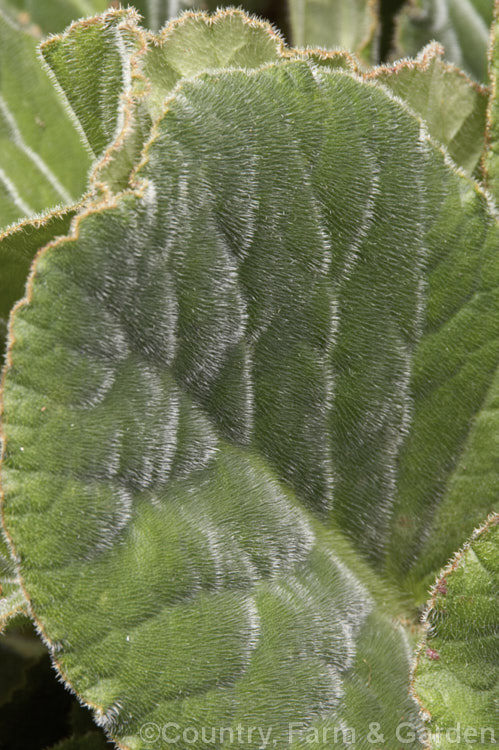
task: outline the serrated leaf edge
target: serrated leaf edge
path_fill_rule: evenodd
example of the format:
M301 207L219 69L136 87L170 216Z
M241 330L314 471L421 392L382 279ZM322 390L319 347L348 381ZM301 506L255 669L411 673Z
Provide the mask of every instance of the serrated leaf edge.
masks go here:
M416 58L404 57L398 59L391 63L387 63L374 67L369 71L364 74L367 79L375 79L382 75L389 74L396 75L403 70L418 70L424 73L427 71L431 63L435 60L439 61L445 70L445 71L459 76L465 83L471 87L478 93L488 96L491 94L491 87L473 80L468 74L457 66L443 59L443 56L445 52L443 47L438 41L433 41L423 47L418 54Z

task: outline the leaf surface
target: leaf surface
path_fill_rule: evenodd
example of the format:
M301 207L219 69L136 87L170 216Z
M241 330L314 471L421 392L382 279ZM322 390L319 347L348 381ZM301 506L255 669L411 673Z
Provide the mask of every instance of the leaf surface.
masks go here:
M440 60L443 50L439 45L430 45L422 51L416 60L401 61L389 67L375 68L369 76L375 78L404 100L424 121L431 136L437 141L446 147L453 160L470 175L479 175L479 165L485 146L486 114L488 102L488 90L471 81L462 71Z
M63 210L54 212L41 219L32 221L27 220L0 235L0 345L2 352L2 361L6 343L8 317L14 303L23 298L26 282L32 262L38 250L59 235L67 234L71 220L77 210L73 207Z
M37 274L51 257L72 301L70 308L43 283L52 307L23 322L18 312L15 341L22 351L23 326L36 326L41 355L49 368L57 367L57 393L24 381L4 386L7 431L9 394L27 404L35 397L40 466L32 463L33 422L18 448L8 439L15 461L10 470L6 453L4 484L7 495L23 481L22 502L43 502L42 530L16 517L30 538L22 552L24 585L33 590L44 629L62 648L56 660L88 702L97 705L103 724L126 744L136 744L141 720L168 715L197 721L273 723L281 743L290 721L317 727L338 725L342 714L343 677L352 668L357 638L369 640L374 584L337 535L328 536L297 503L274 470L304 491L304 502L313 504L319 485L306 486L308 468L302 461L294 477L289 457L298 455L287 440L285 455L269 450L266 384L282 354L262 370L269 342L286 333L285 317L272 319L264 308L275 304L269 284L256 308L245 310L242 283L257 283L275 212L269 206L247 226L256 238L255 252L245 250L240 226L226 223L233 211L226 201L248 200L231 189L242 175L229 175L232 149L238 150L249 134L230 125L229 109L243 112L246 98L260 99L267 114L254 135L254 157L263 160L278 127L280 149L302 149L308 106L325 107L327 103L306 63L288 64L254 76L227 73L185 89L187 109L177 99L149 153L148 170L157 160L170 166L168 175L162 167L153 178L162 203L153 208L152 179L143 197L123 195L114 208L89 214L79 225L78 238L40 256ZM226 123L223 200L200 195L199 158L195 149L214 147L210 117L219 108L218 119ZM104 266L123 267L117 257L126 239L148 288L147 299L164 300L164 284L172 285L167 306L138 307L125 326L131 277L127 273L113 281ZM288 357L306 357L319 375L328 346L329 316L310 351L306 323L307 305L295 309L303 334L287 333ZM330 305L322 257L314 261L316 228L296 277L288 264L287 284L299 282L306 267L315 305ZM381 612L376 616L385 622L387 653L377 658L397 664L404 682L408 666L403 636ZM85 494L85 521L75 505L59 532L58 552L53 548L51 498L64 503ZM185 115L207 95L211 105L198 125L206 125L197 136L185 128ZM388 717L411 711L410 700L399 694L379 696ZM206 205L190 230L174 208L201 199ZM136 246L146 240L151 248L174 243L166 266ZM288 144L286 123L279 125L285 107L295 108L297 143ZM255 176L269 202L274 177L262 161ZM285 390L311 388L303 377L294 382L281 365L280 378ZM112 228L105 254L96 253L96 237ZM281 107L273 116L266 97L280 89ZM174 314L184 335L178 339L167 333ZM61 428L75 435L63 457ZM57 296L71 316L70 326L53 304ZM348 688L362 706L363 680ZM179 196L178 170L183 164L188 181ZM195 236L214 237L199 255ZM192 306L192 281L206 302ZM65 602L55 603L52 586L66 590ZM223 397L227 379L239 385L230 398ZM303 406L320 420L320 400ZM16 525L6 502L5 519L10 534ZM291 242L293 227L281 224L284 243ZM85 354L90 328L98 349ZM130 407L119 416L112 406L116 399ZM126 580L128 614L119 606ZM177 244L174 223L180 220L185 228ZM31 467L26 474L16 456L27 459ZM36 556L32 567L25 564L29 548ZM156 324L141 331L151 312ZM293 180L284 180L292 203ZM158 678L152 690L146 687L153 672ZM344 86L357 87L361 84L344 77ZM47 327L47 313L61 323ZM240 245L234 254L228 252L229 241ZM301 157L288 163L303 170ZM72 368L63 363L71 349ZM263 372L254 384L251 370ZM222 282L212 283L213 267ZM183 274L195 274L184 287ZM328 384L319 376L319 393ZM170 192L161 181L173 179ZM133 669L132 684L123 679ZM355 720L365 728L361 711ZM288 409L283 399L276 409Z
M368 724L380 720L388 748L399 748L396 726L402 717L419 727L416 707L408 694L410 651L399 619L405 606L371 569L368 561L399 580L416 564L437 566L446 549L437 519L455 485L459 533L498 500L494 445L478 453L483 423L494 430L493 396L499 356L499 229L488 196L452 164L407 106L377 83L298 57L263 27L255 35L250 22L240 51L219 42L224 26L231 41L240 15L229 13L214 23L196 16L172 28L159 45L143 51L141 72L152 83L130 103L157 117L126 190L115 193L112 181L102 201L82 208L68 235L38 255L25 301L15 312L4 384L3 522L16 555L33 616L51 644L58 672L95 711L98 720L123 747L144 748L143 724L173 721L183 728L258 726L271 730L277 747L307 748L309 734L353 726L360 748L369 748ZM198 64L175 72L178 44L198 38L208 73ZM470 510L463 445L480 462L482 493ZM433 530L441 544L429 565L423 542ZM64 40L79 53L79 25ZM246 737L248 747L261 747L261 736ZM157 737L157 748L171 746L165 735Z
M356 53L370 61L373 55L373 48L376 43L375 36L378 30L377 4L372 0L353 0L347 3L340 0L290 0L289 5L291 40L295 47L318 47L326 49L342 48Z
M445 58L470 74L478 82L487 82L487 54L490 24L492 20L493 2L486 0L412 0L400 14L398 25L397 42L400 53L407 56L416 56L419 50L434 40L441 43L445 50Z
M137 20L134 10L113 11L72 25L62 35L51 37L40 46L42 55L63 92L95 157L101 156L106 148L117 136L123 125L123 109L120 102L125 91L131 84L131 59L139 44L139 38L132 21Z
M499 717L497 709L499 698L499 517L495 516L480 530L442 573L434 588L430 607L427 616L427 636L420 650L415 677L415 690L426 712L432 745L443 748L479 746L483 748L496 747L499 731Z
M144 59L143 72L150 84L146 102L152 118L157 118L161 113L165 101L172 93L177 83L184 78L191 78L207 70L226 69L255 69L278 60L285 52L283 40L270 26L250 18L240 11L230 9L211 16L205 13L186 14L168 25L157 38L155 44L150 46Z
M36 53L35 42L30 36L18 29L0 12L0 228L18 219L57 205L73 203L84 192L90 161L72 121L65 110L46 73L41 67Z

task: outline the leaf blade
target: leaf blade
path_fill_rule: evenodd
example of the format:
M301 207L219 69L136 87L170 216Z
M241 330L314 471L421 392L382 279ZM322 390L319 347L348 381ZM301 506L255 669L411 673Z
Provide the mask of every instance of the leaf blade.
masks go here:
M54 92L46 74L40 67L33 39L15 27L0 12L0 136L2 140L1 181L9 199L3 204L0 214L0 225L4 226L25 215L43 211L52 206L76 201L84 190L90 161L68 116ZM52 137L57 131L57 138Z
M497 222L485 195L447 162L406 107L380 87L343 72L323 70L285 58L250 71L214 71L182 81L153 129L132 187L81 211L70 236L40 254L28 286L28 301L16 310L4 393L4 515L34 614L57 651L58 668L97 713L98 719L126 746L140 746L140 722L170 716L236 724L242 715L267 723L276 716L281 739L291 713L303 723L295 746L304 745L303 729L335 728L348 717L342 698L348 690L359 730L365 730L374 702L391 731L395 717L415 711L408 695L389 689L383 677L395 653L398 685L408 684L408 650L403 634L389 622L399 605L382 605L385 589L335 528L339 525L375 563L384 553L396 496L393 475L407 436L412 382L432 360L420 321L424 311L430 329L463 306L469 314L468 296L484 292L474 265L449 295L438 279L439 263L459 236L474 246L473 262L496 270ZM460 430L467 430L481 401L468 400ZM448 361L439 354L431 382L448 377ZM461 326L449 356L467 359ZM380 140L372 122L382 122L390 136ZM460 264L450 263L453 281L463 276ZM248 122L248 103L264 117ZM198 658L185 670L189 647ZM420 294L425 283L435 285L430 295ZM268 681L261 664L273 666ZM378 633L387 633L384 651Z
M435 586L427 615L427 636L421 647L415 674L415 689L427 714L427 724L434 743L446 748L457 744L462 747L477 743L482 747L492 747L495 743L499 726L496 709L498 694L497 682L498 644L497 640L498 554L499 537L497 524L498 518L494 516L482 527L442 573Z
M440 60L443 50L439 45L430 45L422 51L415 61L402 61L388 67L375 68L368 76L380 81L401 98L423 119L431 136L448 150L450 157L469 175L480 176L480 163L485 145L486 111L488 104L488 91L474 83L459 70Z
M355 53L371 62L376 55L377 36L379 24L377 3L372 0L356 0L350 4L335 0L328 2L321 0L291 0L289 8L292 42L295 47L317 47L325 49L343 48Z
M435 40L441 43L445 50L446 59L465 71L478 82L487 82L487 55L489 28L492 18L492 4L483 4L474 0L460 0L453 2L446 0L442 3L438 3L433 0L414 0L401 13L398 20L397 43L401 55L416 56L420 49Z

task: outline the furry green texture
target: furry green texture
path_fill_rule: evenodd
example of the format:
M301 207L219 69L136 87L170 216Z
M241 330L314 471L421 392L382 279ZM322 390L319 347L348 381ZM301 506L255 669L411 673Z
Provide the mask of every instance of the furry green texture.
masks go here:
M378 723L385 748L399 749L401 720L417 730L408 747L420 748L423 723L409 688L412 656L407 616L439 568L498 502L499 227L491 198L444 151L453 142L444 126L438 138L421 104L442 72L435 66L409 82L402 96L390 74L360 75L352 58L289 50L270 27L235 11L188 15L156 37L139 29L135 12L119 10L78 24L42 45L42 54L96 158L82 203L33 225L28 222L0 237L0 258L26 248L25 260L4 269L15 299L38 246L24 298L11 317L3 393L2 516L5 534L0 551L13 578L1 601L0 616L23 595L63 679L94 711L97 722L125 749L170 748L170 729L178 727L180 748L193 746L183 733L227 729L216 741L221 749L242 726L245 747L306 748L310 742L353 729L356 748L371 748L372 725Z
M497 633L499 626L499 516L494 516L485 526L475 533L471 541L443 572L434 588L430 607L426 615L427 637L421 647L415 677L415 688L425 708L432 743L447 750L452 747L472 747L478 745L485 748L496 747L499 731L499 719L497 708L499 697L499 644Z

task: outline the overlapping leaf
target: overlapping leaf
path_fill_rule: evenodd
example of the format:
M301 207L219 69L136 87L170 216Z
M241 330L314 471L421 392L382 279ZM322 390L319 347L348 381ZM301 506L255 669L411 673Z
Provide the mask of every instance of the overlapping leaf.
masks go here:
M40 220L26 221L0 235L0 264L1 268L0 277L0 346L2 353L2 359L5 348L8 316L14 304L23 297L26 282L32 262L37 251L57 236L66 234L69 230L70 222L75 213L75 207L50 214Z
M427 718L432 745L443 748L479 746L485 748L496 747L499 734L499 715L497 709L499 698L499 524L499 517L495 516L475 534L472 540L444 571L434 588L430 609L427 614L427 637L420 651L416 672L415 689L423 704Z
M101 157L107 146L115 140L124 125L122 99L124 93L131 86L133 54L140 48L141 38L136 29L137 16L131 11L119 11L99 16L80 24L73 24L63 35L51 37L42 44L41 51L44 58L66 98L94 155Z
M376 68L369 76L377 79L410 105L413 110L423 119L432 137L447 148L454 161L470 175L475 174L480 176L479 165L485 147L486 111L489 99L487 89L474 83L459 69L442 61L443 48L439 45L430 45L421 52L417 59L400 61L391 66Z

